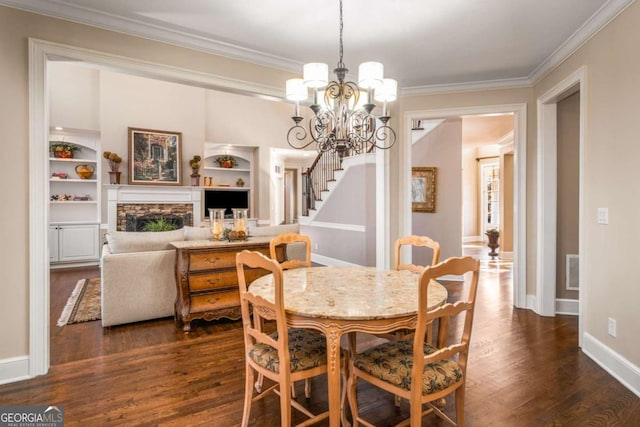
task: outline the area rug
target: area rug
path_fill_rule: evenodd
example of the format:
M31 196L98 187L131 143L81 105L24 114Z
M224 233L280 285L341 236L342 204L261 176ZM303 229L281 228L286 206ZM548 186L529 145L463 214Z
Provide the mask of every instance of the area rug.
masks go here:
M57 324L59 326L96 320L101 319L101 293L100 278L93 278L89 279L82 279L78 281L62 312Z

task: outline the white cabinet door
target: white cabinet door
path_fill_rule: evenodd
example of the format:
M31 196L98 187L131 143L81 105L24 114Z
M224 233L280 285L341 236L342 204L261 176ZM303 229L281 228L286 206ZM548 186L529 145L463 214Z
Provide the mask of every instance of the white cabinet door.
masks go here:
M88 224L86 225L62 225L58 226L59 230L58 245L59 255L58 260L62 262L69 261L85 261L98 259L99 253L98 254L99 226L96 224Z
M59 253L58 232L59 226L49 226L49 242L50 262L57 262L59 257Z

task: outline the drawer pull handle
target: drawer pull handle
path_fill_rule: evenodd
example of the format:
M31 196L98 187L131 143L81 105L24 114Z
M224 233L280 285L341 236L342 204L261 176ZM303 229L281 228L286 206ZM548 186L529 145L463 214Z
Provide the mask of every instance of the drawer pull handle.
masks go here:
M207 257L206 260L208 263L213 264L217 263L220 259L219 257L211 258Z
M215 285L221 281L221 278L219 277L213 280L211 279L207 279L207 282L211 285Z

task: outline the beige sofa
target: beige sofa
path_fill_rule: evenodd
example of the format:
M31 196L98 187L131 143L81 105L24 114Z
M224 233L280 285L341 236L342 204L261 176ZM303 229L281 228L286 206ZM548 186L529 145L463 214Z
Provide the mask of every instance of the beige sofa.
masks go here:
M177 291L175 277L175 260L176 252L169 242L185 240L203 240L211 238L208 228L185 227L179 230L163 232L126 232L112 231L107 234L107 241L102 250L101 285L102 321L103 327L173 316L174 304ZM256 227L250 230L251 235L266 236L299 231L299 225ZM287 248L287 257L297 257L295 248Z

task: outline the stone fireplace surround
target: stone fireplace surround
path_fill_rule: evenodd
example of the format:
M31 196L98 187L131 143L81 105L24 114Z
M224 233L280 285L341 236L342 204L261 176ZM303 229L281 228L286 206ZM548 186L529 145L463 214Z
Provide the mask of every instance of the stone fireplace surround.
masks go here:
M123 232L126 228L126 214L143 216L156 214L180 216L185 219L185 225L192 225L198 228L201 224L202 198L201 190L197 187L146 186L136 185L107 185L107 201L108 231L119 230Z

